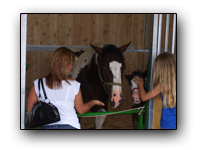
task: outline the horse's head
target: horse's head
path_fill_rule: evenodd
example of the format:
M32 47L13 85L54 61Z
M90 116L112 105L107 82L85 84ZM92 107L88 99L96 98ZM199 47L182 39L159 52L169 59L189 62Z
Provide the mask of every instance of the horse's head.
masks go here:
M131 88L132 99L133 101L133 106L134 104L137 105L142 103L142 102L139 95L139 89L137 84L133 81L133 77L137 75L138 76L144 80L145 77L146 79L147 73L147 69L146 71L142 73L139 71L135 71L130 75L125 75L125 76L128 81Z
M123 103L124 97L123 99L122 88L122 82L123 72L125 68L125 63L124 58L122 53L124 52L131 42L127 43L129 44L124 45L119 48L113 45L106 45L102 48L95 46L94 46L90 44L93 48L98 54L98 68L99 76L104 87L105 92L110 96L111 107L116 108L121 107L119 106Z

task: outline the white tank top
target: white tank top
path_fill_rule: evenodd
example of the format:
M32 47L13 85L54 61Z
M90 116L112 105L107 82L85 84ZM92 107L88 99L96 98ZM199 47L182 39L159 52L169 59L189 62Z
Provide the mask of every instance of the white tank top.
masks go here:
M62 89L51 89L46 86L46 78L43 78L44 88L46 92L46 94L51 103L55 105L58 109L60 116L61 120L57 122L49 124L47 125L60 124L68 124L78 129L80 129L80 125L74 106L75 97L78 93L80 88L80 83L76 81L68 80L71 84L70 86L66 81L63 80L62 83ZM34 82L35 88L36 93L39 98L38 82L38 80L37 78ZM40 83L40 91L43 102L45 100L41 85Z

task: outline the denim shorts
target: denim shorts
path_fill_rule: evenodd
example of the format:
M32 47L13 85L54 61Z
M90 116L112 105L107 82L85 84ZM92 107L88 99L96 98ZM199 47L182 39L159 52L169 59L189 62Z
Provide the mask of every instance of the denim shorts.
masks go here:
M61 124L57 125L52 125L42 126L41 129L78 129L70 125L66 124L63 125Z

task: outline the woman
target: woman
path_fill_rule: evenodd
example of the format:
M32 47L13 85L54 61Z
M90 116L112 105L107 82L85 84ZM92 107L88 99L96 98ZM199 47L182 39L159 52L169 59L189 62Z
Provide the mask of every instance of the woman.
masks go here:
M46 78L43 78L44 86L45 91L48 98L51 102L53 104L57 107L60 115L61 120L55 123L49 124L42 127L42 129L80 129L80 124L77 116L76 111L80 114L84 113L88 111L95 105L105 106L103 105L105 104L97 100L91 100L91 101L84 104L80 88L80 83L70 78L68 74L74 65L76 64L77 58L73 52L67 48L65 47L61 47L57 49L56 49L53 55L50 65L50 70ZM34 105L38 100L39 95L38 86L38 79L36 79L32 88L31 89L28 100L28 113L30 112ZM44 101L44 96L42 92L41 93Z

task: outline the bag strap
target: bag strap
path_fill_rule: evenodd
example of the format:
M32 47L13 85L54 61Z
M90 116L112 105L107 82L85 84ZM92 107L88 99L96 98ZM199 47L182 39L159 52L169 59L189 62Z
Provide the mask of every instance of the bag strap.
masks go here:
M40 78L42 87L43 92L46 100L47 99L48 99L46 95L46 94L43 83L43 79Z
M38 87L39 93L39 97L41 97L40 90L40 83L41 79L38 79Z

